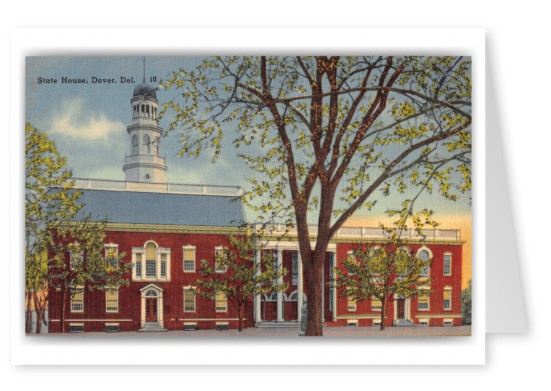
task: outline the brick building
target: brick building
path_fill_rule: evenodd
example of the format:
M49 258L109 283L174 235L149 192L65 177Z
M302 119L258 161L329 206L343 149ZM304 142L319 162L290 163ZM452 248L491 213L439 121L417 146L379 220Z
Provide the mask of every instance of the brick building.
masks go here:
M126 253L125 262L132 262L132 268L126 277L130 282L130 286L92 291L82 290L68 299L65 329L73 331L106 331L208 329L219 327L237 328L238 312L224 296L208 299L194 295L195 282L199 277L199 262L203 259L212 261L217 251L228 245L228 234L244 234L241 226L245 219L242 203L236 200L241 193L241 188L229 186L166 184L166 164L159 154L161 129L158 125L156 92L146 84L139 84L131 100L132 122L127 128L130 143L124 166L126 181L76 179L75 187L82 190L82 202L86 205L79 216L89 215L108 220L104 244L106 252ZM433 278L430 296L422 298L395 297L387 306L386 325L461 326L461 286L462 242L458 230L426 230L424 240L411 234L405 245L419 257L430 257L434 260L425 274ZM307 301L296 233L291 232L284 240L278 240L283 227L275 227L274 233L262 238L265 251L274 251L278 264L290 271L283 279L289 286L285 292L257 296L244 310L244 327L275 325L300 325L302 307ZM374 300L356 303L340 296L330 283L334 277L334 268L343 267L341 262L358 243L384 243L385 237L381 229L344 227L333 237L327 252L323 273L323 318L327 326L372 326L380 323L381 303ZM61 331L60 293L53 290L50 297L50 332Z

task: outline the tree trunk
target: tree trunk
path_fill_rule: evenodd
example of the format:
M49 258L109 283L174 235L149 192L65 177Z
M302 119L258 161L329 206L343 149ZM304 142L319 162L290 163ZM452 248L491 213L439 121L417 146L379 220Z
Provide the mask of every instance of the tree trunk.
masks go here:
M62 288L61 307L61 315L60 319L61 325L60 330L61 328L61 333L65 333L65 306L66 292L67 288L65 286Z
M43 318L44 306L41 306L38 299L37 295L35 293L34 298L34 304L36 315L37 322L36 325L36 334L40 334L41 332L42 318Z
M243 305L244 304L240 305L238 310L239 314L239 332L243 331L242 330L242 315L243 309Z
M28 334L30 333L31 321L31 299L32 293L27 291L26 296L26 316L25 333Z
M381 324L380 329L381 331L385 329L385 319L387 304L387 299L386 295L387 294L383 295L382 305L381 318Z
M323 336L323 323L321 318L322 298L321 294L322 274L321 272L325 253L322 254L313 254L312 266L308 268L307 290L308 294L307 301L308 299L307 306L308 316L307 323L306 336Z

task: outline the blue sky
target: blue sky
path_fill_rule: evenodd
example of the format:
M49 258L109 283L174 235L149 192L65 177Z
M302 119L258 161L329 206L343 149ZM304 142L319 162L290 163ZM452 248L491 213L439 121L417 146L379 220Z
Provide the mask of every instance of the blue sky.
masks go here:
M143 75L143 57L28 57L26 63L26 119L56 142L59 152L67 158L74 177L124 180L123 166L125 154L130 154L130 144L126 128L131 119L130 99L136 84L119 82L121 77L134 78L135 83L141 83ZM231 138L227 137L223 146L220 158L213 164L211 160L212 155L206 153L197 158L178 158L177 154L180 149L178 134L170 134L161 141L160 155L166 157L168 181L176 183L193 183L248 186L247 178L253 174L236 155L237 151L231 144ZM170 73L182 67L190 69L198 65L200 59L193 57L147 57L145 66L146 80L167 78ZM464 196L455 202L445 201L437 194L432 196L425 195L420 201L419 206L431 208L442 214L470 213L468 197ZM400 199L390 196L372 212L377 215L382 213L385 207L398 207ZM165 91L159 90L156 95L160 103L167 102L177 94L176 90ZM61 77L88 79L88 84L61 84ZM113 79L117 82L112 84L92 83L92 77ZM40 77L47 79L56 78L57 84L37 82ZM166 129L169 122L167 118L160 120L160 126ZM366 217L365 213L360 213L360 217Z

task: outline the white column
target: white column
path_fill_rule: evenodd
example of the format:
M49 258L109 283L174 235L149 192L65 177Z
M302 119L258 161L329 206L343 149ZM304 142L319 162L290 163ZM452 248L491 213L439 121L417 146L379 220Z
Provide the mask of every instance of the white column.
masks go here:
M145 325L145 299L143 291L141 294L141 327L142 329Z
M298 269L297 284L297 318L298 322L301 322L302 318L303 296L303 274L302 261L301 257L300 250L298 250L297 255L297 265Z
M280 322L284 321L283 316L283 292L279 291L277 293L277 321ZM282 268L282 250L277 249L277 268L279 272ZM277 282L280 286L283 282L283 278L279 277Z
M163 304L163 292L159 292L159 296L157 300L158 300L157 311L159 322L158 322L160 327L164 328L164 322L163 315L164 311Z
M333 287L331 292L332 296L333 307L332 310L333 321L336 322L337 318L337 290L335 286L335 274L334 270L336 267L336 253L332 251L331 256L331 274L333 277L331 282L332 286Z
M261 312L261 295L257 293L254 297L254 315L255 323L259 323L262 321ZM255 252L254 258L255 266L257 267L256 274L257 277L260 273L260 266L259 268L260 259L261 255L259 250L258 250L256 251Z

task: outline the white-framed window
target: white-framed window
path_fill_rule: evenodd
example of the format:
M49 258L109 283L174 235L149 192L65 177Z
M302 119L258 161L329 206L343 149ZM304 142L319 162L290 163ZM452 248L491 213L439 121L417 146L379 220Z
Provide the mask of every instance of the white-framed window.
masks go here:
M347 322L347 326L356 327L360 324L359 323L358 319L348 319Z
M119 311L119 292L117 288L106 288L105 290L106 312L109 313L114 313Z
M450 253L446 253L444 254L443 265L443 272L444 276L451 276L452 270L452 254Z
M196 247L189 245L185 246L183 246L183 269L184 273L192 273L196 271Z
M423 326L425 327L429 326L429 320L427 319L419 319L419 326Z
M183 306L184 312L195 312L196 310L196 298L195 289L197 288L190 286L183 288Z
M226 256L226 252L227 248L223 246L218 246L220 247L215 247L215 259L217 258L221 258ZM227 271L227 265L222 265L218 263L220 262L215 261L215 272L218 273L226 273Z
M132 277L134 281L170 281L170 268L171 260L170 256L171 252L169 248L160 248L154 241L149 241L144 244L144 247L132 248L132 261L134 265Z
M452 291L451 287L447 287L444 289L443 298L443 310L448 311L450 311L452 308Z
M382 301L375 297L376 296L371 296L371 310L374 311L382 311Z
M429 248L428 249L425 245L418 250L416 255L420 260L425 261L431 260L433 257L433 255ZM423 277L429 277L430 275L430 265L428 265L421 271L420 276Z
M84 288L82 287L72 287L74 288L70 288L70 304L71 312L77 313L81 313L84 312Z
M430 298L428 292L428 291L421 290L421 291L418 297L418 310L421 311L428 311L430 308Z
M443 322L443 326L448 327L453 326L453 319L444 319Z
M357 261L357 260L354 255L354 251L352 250L351 250L347 252L347 259L348 261L356 263ZM349 270L348 269L347 273L350 277L351 276L355 275L355 273Z
M82 265L83 261L83 252L81 251L71 251L70 254L70 270L74 270L77 269Z
M140 279L141 279L142 275L142 253L137 253L134 258L135 258L134 262L135 266L134 270L135 272L135 278Z
M381 325L381 321L373 321L373 327L380 327Z
M227 298L223 292L219 291L217 293L216 291L215 304L215 308L216 312L227 312Z
M291 283L293 286L297 286L298 282L298 253L292 253L292 266L291 264L292 274Z
M347 307L349 312L355 312L357 308L357 305L356 300L350 297L348 297L348 302Z
M104 246L105 260L109 266L113 268L118 268L119 266L118 251L118 246L119 245L110 243L105 245Z

